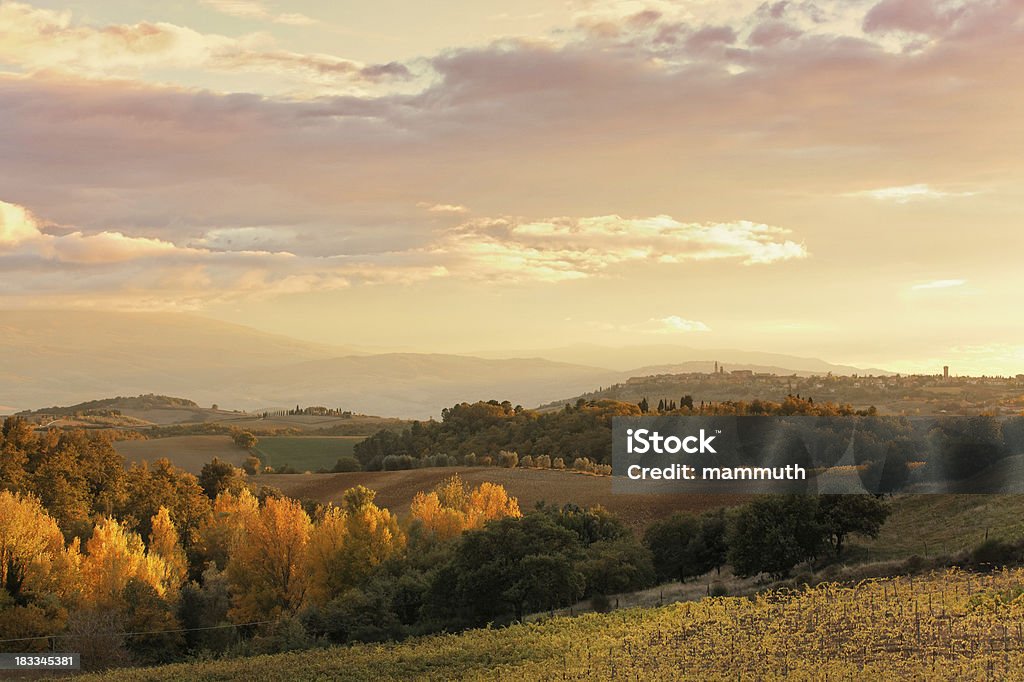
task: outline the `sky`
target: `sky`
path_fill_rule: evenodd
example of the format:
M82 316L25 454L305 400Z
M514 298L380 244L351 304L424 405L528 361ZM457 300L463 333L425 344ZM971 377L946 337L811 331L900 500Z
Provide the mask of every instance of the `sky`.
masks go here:
M662 344L783 352L899 371L1014 374L1024 371L1024 229L1024 0L680 0L588 0L454 3L195 0L0 3L0 308L187 311L310 340L377 348L446 352L541 348L575 343Z

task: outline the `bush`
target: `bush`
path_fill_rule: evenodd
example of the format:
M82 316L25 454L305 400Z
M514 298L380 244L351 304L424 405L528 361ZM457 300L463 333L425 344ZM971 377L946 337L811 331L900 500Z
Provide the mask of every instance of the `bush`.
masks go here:
M383 458L383 470L388 471L413 469L418 467L419 461L409 455L389 455Z
M332 470L334 472L353 472L360 471L362 467L356 458L351 456L339 457Z
M558 470L565 470L565 464L563 458L559 457L556 457L551 464L551 468Z
M609 598L603 594L594 594L591 598L591 605L594 611L600 613L608 613L611 609L611 604Z
M715 597L721 597L728 596L729 592L725 585L717 582L712 585L710 592L710 596Z
M234 434L233 439L236 446L245 449L250 449L256 447L258 440L253 434L247 431L241 431Z
M525 455L519 459L519 467L524 468L531 468L535 466L534 462L533 457L529 455Z
M500 466L507 468L515 468L519 462L519 456L517 452L503 450L499 452L498 457Z
M477 462L477 455L473 452L466 454L463 458L463 464L466 466L476 466Z
M480 466L492 466L493 460L491 456L483 456L477 458L477 464Z
M552 464L550 456L545 454L546 455L539 455L534 458L534 466L538 468L547 469L551 468Z
M971 559L974 564L988 566L993 568L1006 566L1018 562L1020 553L1018 548L1011 544L994 539L990 539L983 542L974 549L971 554Z
M260 459L253 454L245 459L242 469L249 475L256 475L261 472L262 466Z

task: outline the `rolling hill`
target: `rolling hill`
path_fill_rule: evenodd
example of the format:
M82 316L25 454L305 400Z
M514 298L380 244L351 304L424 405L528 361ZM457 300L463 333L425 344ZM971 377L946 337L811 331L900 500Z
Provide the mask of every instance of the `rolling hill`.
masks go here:
M668 345L618 348L585 345L537 351L510 351L502 356L476 356L429 353L368 353L354 348L313 343L188 314L148 313L104 313L88 311L0 311L0 402L5 412L86 401L100 396L149 394L184 395L205 406L216 403L231 409L255 410L317 404L371 414L420 419L437 416L442 408L463 401L500 399L530 407L577 395L633 377L672 372L709 371L717 359L731 369L749 369L787 374L882 372L832 364L816 359L774 354L688 348Z

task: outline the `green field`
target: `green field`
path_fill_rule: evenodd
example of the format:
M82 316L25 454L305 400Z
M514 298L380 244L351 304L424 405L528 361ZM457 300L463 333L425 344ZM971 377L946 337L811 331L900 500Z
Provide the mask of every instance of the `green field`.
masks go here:
M352 456L354 445L363 440L365 436L309 437L273 437L260 437L257 446L254 450L264 465L276 469L283 466L288 466L300 472L310 471L315 472L321 469L331 470L340 457Z

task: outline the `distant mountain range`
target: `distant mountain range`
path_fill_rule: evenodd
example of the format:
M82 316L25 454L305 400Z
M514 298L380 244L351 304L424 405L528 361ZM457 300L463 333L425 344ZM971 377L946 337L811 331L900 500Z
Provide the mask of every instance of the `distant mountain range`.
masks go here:
M617 348L582 346L494 354L370 353L349 347L313 343L188 314L25 311L0 311L0 406L6 411L80 402L106 396L155 393L187 396L201 403L248 409L320 404L370 414L416 418L438 417L441 409L461 401L496 399L533 406L577 395L636 376L711 370L716 359L731 369L750 369L781 374L849 373L885 373L832 364L820 360L773 354L663 346Z
M858 374L891 375L889 371L876 368L864 368L830 363L820 359L773 353L727 349L706 349L667 344L616 346L583 343L545 349L488 351L470 353L480 357L539 357L555 361L572 362L593 366L606 367L613 370L638 372L642 369L676 368L675 372L708 372L713 370L715 361L725 365L726 371L744 369L782 374L826 374L847 375ZM651 371L646 373L668 373Z

